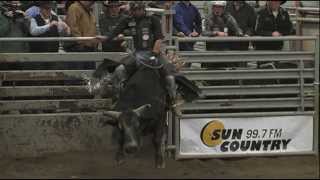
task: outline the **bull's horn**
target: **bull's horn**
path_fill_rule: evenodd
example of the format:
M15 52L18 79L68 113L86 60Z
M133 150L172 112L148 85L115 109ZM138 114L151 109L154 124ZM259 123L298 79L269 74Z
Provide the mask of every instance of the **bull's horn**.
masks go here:
M102 115L105 115L115 119L118 119L119 118L121 113L116 111L106 111L102 113L104 114Z
M141 116L144 110L148 108L151 108L151 104L145 104L147 105L143 105L134 110L135 113L139 116Z

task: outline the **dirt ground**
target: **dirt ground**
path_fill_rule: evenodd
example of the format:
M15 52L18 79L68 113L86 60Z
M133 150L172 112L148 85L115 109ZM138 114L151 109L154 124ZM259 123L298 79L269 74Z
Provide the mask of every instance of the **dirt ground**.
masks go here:
M291 156L269 157L233 158L223 159L216 159L200 160L196 159L175 161L174 159L167 159L167 167L164 169L158 169L154 168L153 151L144 152L135 157L128 158L125 164L119 167L115 167L113 158L114 154L114 150L110 149L110 151L98 152L71 152L60 154L53 154L38 158L11 159L7 158L0 160L0 177L5 179L10 178L78 178L160 178L164 179L167 178L261 178L317 178L318 168L316 156Z

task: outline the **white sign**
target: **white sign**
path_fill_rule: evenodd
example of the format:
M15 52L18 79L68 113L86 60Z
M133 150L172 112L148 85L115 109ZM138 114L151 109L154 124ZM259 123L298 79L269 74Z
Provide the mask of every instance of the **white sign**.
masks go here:
M283 152L290 152L313 151L313 116L278 116L276 117L261 117L239 118L211 118L189 119L180 119L180 155L197 155L242 154L276 153Z

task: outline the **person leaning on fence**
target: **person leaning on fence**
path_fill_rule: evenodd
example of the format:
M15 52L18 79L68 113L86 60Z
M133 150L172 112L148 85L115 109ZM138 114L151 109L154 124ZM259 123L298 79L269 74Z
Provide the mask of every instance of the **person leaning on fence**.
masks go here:
M216 37L239 36L243 36L243 33L236 21L229 13L225 12L226 2L227 1L212 1L210 2L212 10L212 13L205 18L205 29L202 34L203 36ZM206 42L207 51L208 50L230 50L231 46L231 42ZM203 63L202 66L208 68L213 68L232 67L236 66L239 64L233 63L227 63L229 64L221 63Z
M20 8L20 1L4 1L0 2L0 37L26 37L28 33L28 20L25 16L24 12ZM0 42L0 52L7 53L25 52L29 52L29 48L28 43L24 42Z
M94 37L97 35L96 24L96 18L92 10L92 7L95 2L96 1L77 1L73 3L72 3L68 9L67 15L66 17L66 21L71 30L71 35L74 37ZM93 52L97 50L98 41L94 40L90 40L86 41L80 41L72 43L66 43L65 45L65 49L66 51L75 52Z
M26 37L28 33L28 19L25 17L24 12L20 8L20 1L2 1L0 4L0 37L13 38ZM0 53L25 53L29 52L29 46L27 42L0 42ZM17 63L2 63L0 66L0 70L22 70L24 66L23 63Z
M239 26L242 30L244 36L250 36L254 35L254 31L256 20L256 14L254 8L244 1L228 1L227 4L226 9L225 11L231 14L237 22ZM231 50L248 50L249 46L249 42L232 42L231 45Z
M93 12L92 7L96 1L75 1L69 6L66 17L66 21L70 28L71 32L71 36L76 37L94 37L97 35L96 22L96 18ZM64 42L64 50L68 52L93 52L97 51L98 44L99 42L94 39L92 40L82 41ZM95 69L95 62L78 62L72 64L70 68L83 69Z
M191 1L181 1L178 3L172 8L176 11L173 17L173 25L177 36L183 37L187 36L188 37L196 37L200 35L202 31L202 25L201 16L197 7L192 4ZM194 49L194 42L187 42L183 43L179 43L179 50L182 51L193 51Z
M41 1L37 4L39 7L39 13L34 17L30 19L30 37L41 38L49 37L70 36L70 28L64 22L60 21L57 16L52 13L53 4L52 1ZM59 52L59 41L45 41L43 42L29 42L30 52L34 53ZM28 67L35 69L60 69L64 68L63 63L54 63L39 62L35 63L28 63Z
M103 1L104 9L104 13L100 15L99 19L99 23L100 31L101 35L105 36L109 33L125 18L126 18L126 15L120 13L120 7L122 4L118 1L105 1L104 3ZM124 34L119 34L117 39L107 42L102 43L102 51L107 52L125 52L126 50L126 44L122 37L125 35L129 35L129 31L124 31Z
M292 22L291 21L288 12L279 5L283 4L287 1L276 1L272 0L274 1L267 1L265 8L261 9L258 13L256 25L255 29L256 33L256 35L263 36L267 36L278 37L292 34L293 30ZM282 50L283 46L283 41L274 41L272 42L255 42L254 45L256 50Z
M51 13L53 5L52 1L40 1L38 5L40 10L40 13L33 18L31 18L30 27L30 35L33 37L59 37L60 35L65 36L69 35L70 33L70 29L67 25L67 24L62 21L59 21L57 16ZM59 50L59 42L55 42L51 41L53 42L31 42L29 43L31 52L58 52Z

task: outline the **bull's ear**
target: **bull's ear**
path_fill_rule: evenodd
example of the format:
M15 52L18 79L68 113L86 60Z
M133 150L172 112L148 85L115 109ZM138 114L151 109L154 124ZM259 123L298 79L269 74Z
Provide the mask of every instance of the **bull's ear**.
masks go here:
M116 111L105 111L104 110L103 115L110 117L116 121L118 121L119 118L121 113Z
M146 109L147 109L151 108L151 104L145 104L147 105L143 105L132 111L134 111L140 118L142 116Z

